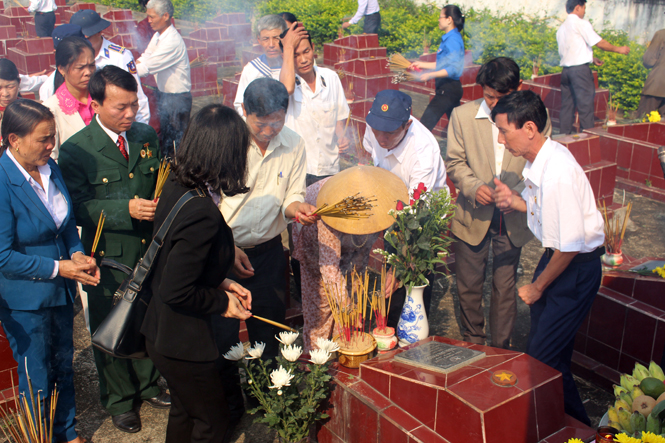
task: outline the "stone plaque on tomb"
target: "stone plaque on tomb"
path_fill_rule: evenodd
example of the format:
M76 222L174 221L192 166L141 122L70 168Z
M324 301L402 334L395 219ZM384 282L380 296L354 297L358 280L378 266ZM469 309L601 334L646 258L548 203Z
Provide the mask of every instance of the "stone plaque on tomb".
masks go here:
M448 373L470 364L485 357L485 353L483 352L434 341L431 341L396 355L395 360L419 367L443 373Z

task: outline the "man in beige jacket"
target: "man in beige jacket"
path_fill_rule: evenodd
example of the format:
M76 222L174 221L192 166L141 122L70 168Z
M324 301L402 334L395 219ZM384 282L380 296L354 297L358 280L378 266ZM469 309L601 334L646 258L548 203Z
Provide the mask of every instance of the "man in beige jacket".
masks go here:
M512 59L501 57L490 61L479 69L476 81L483 89L483 98L465 104L455 109L451 116L446 163L446 168L452 181L459 190L456 213L452 223L452 231L457 239L453 246L456 258L456 274L464 341L485 345L486 335L484 330L485 318L482 306L483 286L491 242L493 253L492 285L489 322L492 347L509 348L516 315L516 297L515 293L516 273L522 246L532 238L524 213L512 212L504 215L494 206L494 177L498 178L512 189L521 192L524 187L522 173L526 161L520 157L514 157L497 141L498 131L490 116L492 109L500 98L518 89L521 85L519 67ZM548 118L545 136L551 135L551 124Z
M642 58L643 64L647 69L651 69L645 82L638 108L638 117L642 118L656 109L661 115L665 115L665 29L661 29L655 33L649 45Z

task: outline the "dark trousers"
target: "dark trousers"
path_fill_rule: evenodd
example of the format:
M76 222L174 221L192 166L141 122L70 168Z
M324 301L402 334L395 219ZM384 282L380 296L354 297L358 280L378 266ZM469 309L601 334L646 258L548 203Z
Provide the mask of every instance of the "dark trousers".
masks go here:
M119 415L132 410L136 403L160 395L161 389L157 384L160 375L150 359L139 360L115 358L93 347L93 352L99 379L100 399L101 403L112 416ZM85 286L88 295L90 328L94 332L111 310L113 305L112 295L118 286L100 285L96 287Z
M35 27L37 36L42 37L51 37L55 26L56 17L54 11L46 12L47 13L36 12L34 20L35 20Z
M593 128L594 124L594 106L595 86L592 73L588 64L571 67L564 67L562 71L561 80L561 97L560 132L563 134L569 134L573 132L573 126L575 114L575 108L577 108L581 130L586 129Z
M71 441L77 437L76 426L75 393L73 379L73 307L69 300L66 306L45 308L32 311L22 311L0 308L0 318L15 359L18 363L18 391L30 398L26 374L26 366L32 382L34 395L40 390L42 397L49 397L56 384L59 394L54 425L55 441Z
M363 32L366 34L377 34L380 27L381 21L381 17L379 12L364 16Z
M390 299L389 304L390 309L388 314L387 325L389 327L395 328L397 327L406 297L406 286L404 286L395 290ZM427 317L429 318L433 286L435 279L435 275L431 274L427 276L429 285L424 288L423 301Z
M449 118L454 108L460 105L460 101L463 94L462 86L460 80L444 79L437 79L435 95L429 103L420 120L423 125L431 132L445 113Z
M591 261L582 263L572 263L550 285L543 293L542 297L530 307L531 319L531 327L527 345L527 354L561 372L563 379L565 413L590 426L590 421L580 397L571 372L571 363L575 337L580 326L590 310L600 285L602 273L600 259L597 258ZM550 260L545 253L541 258L534 275L534 282L546 267Z
M486 335L484 330L485 317L482 305L485 274L488 261L490 242L494 253L492 272L492 288L490 300L490 308L489 325L491 337L491 346L508 349L517 313L517 307L515 287L517 267L520 259L521 249L513 245L507 235L504 221L499 210L495 209L493 218L486 236L477 246L473 246L457 238L453 246L455 254L456 278L460 307L461 321L463 329L463 341L485 345Z
M173 158L175 154L174 142L177 147L187 127L189 122L192 106L192 96L190 92L182 93L167 93L158 91L157 98L157 102L160 121L160 142L162 155Z
M199 442L204 443L223 442L228 428L229 418L229 413L221 377L214 362L193 362L170 358L162 355L155 350L153 344L147 341L146 346L149 356L167 381L171 396L171 403L165 443Z
M228 277L236 281L252 293L252 313L259 316L281 323L285 322L286 307L283 301L287 295L285 274L288 263L283 250L283 246L280 244L257 256L252 256L250 250L246 251L255 273L253 277L241 280L231 272ZM250 317L246 322L250 343L262 342L266 345L263 355L264 359L272 359L279 354L279 343L274 337L283 330ZM242 401L242 395L238 383L238 370L235 364L224 359L220 356L218 366L223 375L224 386L228 396L229 406L234 416L242 415L244 408ZM228 352L231 346L239 343L239 320L217 316L213 316L213 326L215 334L215 339L221 355Z
M665 114L665 97L661 97L646 95L641 95L640 101L638 107L637 113L639 118L644 118L646 115L655 110L658 111L661 116Z
M306 185L307 187L317 182L326 178L330 177L332 175L320 176L319 176L311 174L306 174Z

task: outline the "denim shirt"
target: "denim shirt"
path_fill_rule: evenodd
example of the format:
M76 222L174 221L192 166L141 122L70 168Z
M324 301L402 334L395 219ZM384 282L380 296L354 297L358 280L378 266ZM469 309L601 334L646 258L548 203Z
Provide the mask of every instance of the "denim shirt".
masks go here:
M441 43L437 52L436 63L436 72L445 69L448 73L448 77L453 80L459 80L462 74L464 65L464 44L463 39L459 31L456 28L451 31L443 35L441 39Z

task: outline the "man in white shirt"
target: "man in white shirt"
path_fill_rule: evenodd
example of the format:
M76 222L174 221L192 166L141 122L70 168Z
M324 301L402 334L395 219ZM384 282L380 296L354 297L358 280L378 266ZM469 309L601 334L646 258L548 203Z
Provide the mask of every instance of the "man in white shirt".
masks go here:
M540 97L532 91L518 91L501 98L494 108L491 115L499 130L498 140L514 157L523 157L527 161L523 172L525 187L521 194L495 178L495 201L500 210L526 212L529 228L546 249L535 272L532 283L518 289L519 296L531 309L531 326L527 347L528 354L562 373L563 379L565 413L584 423L591 424L574 382L570 367L576 333L589 312L599 287L602 274L600 257L604 252L604 226L602 217L597 208L593 191L582 169L568 149L545 136L544 132L548 114Z
M147 14L150 25L155 32L146 50L137 61L137 70L140 77L144 77L150 74L154 75L158 87L157 104L160 117L160 144L163 156L173 156L177 145L180 141L189 121L192 105L190 70L187 48L182 38L171 22L174 9L170 0L150 0L147 5Z
M239 114L243 115L242 107L244 92L248 85L254 80L258 78L271 78L279 80L282 63L282 53L280 47L280 34L287 30L287 25L283 18L278 15L267 15L259 19L257 23L257 40L264 52L264 54L245 65L242 71L234 101L234 107Z
M364 149L371 154L374 165L392 172L403 181L411 194L418 186L422 182L428 190L448 189L446 182L446 171L438 143L430 131L411 115L412 100L410 96L400 91L388 89L378 93L366 118L367 126L363 141ZM390 313L388 319L388 326L396 328L404 302L406 293L404 286L395 291L397 282L389 278L386 286L388 290L387 297L392 293ZM429 275L430 284L426 287L423 295L426 312L429 316L432 290L433 275Z
M342 27L345 29L354 24L356 24L364 17L363 33L368 34L377 34L381 23L380 9L379 7L378 0L358 0L358 8L355 15L347 22L342 23Z
M307 186L339 172L339 152L343 152L350 146L345 135L345 123L350 114L349 108L340 79L336 72L329 69L314 66L314 47L309 36L303 38L293 32L286 32L282 37L284 59L280 75L280 79L289 94L289 105L286 118L286 127L293 130L304 139L307 159Z
M577 106L580 125L580 129L588 129L594 127L594 103L595 87L592 73L588 65L592 62L598 66L603 65L602 61L593 56L593 45L603 50L626 55L630 50L628 46L617 47L609 43L598 35L588 21L584 20L586 8L586 0L566 0L567 17L556 33L561 66L563 67L561 78L561 92L560 133L569 134L573 132L574 112Z
M247 180L248 193L231 196L223 196L220 208L226 222L232 228L236 248L234 271L230 277L252 292L252 313L284 324L286 311L283 300L290 296L286 291L286 273L288 262L283 250L281 234L293 220L308 225L316 221L316 216L309 216L316 208L304 202L306 169L305 146L302 138L284 125L289 101L289 97L284 85L274 79L260 78L251 82L244 92L242 108L251 134L251 143L248 151ZM230 347L239 342L239 320L214 316L213 321L216 341L220 352L220 363L232 423L237 421L244 411L242 396L239 389L237 367L221 357ZM250 317L246 322L250 343L261 342L266 343L263 358L273 358L279 353L278 342L273 338L281 330Z
M520 68L511 58L499 57L483 65L478 72L476 81L483 89L483 98L465 104L453 110L449 127L446 166L447 172L459 192L455 214L451 227L456 240L453 246L455 254L456 284L458 290L463 339L468 342L484 345L487 337L485 330L485 316L483 308L483 288L490 247L493 251L492 286L489 317L490 345L499 348L509 348L517 312L517 303L515 289L517 271L522 247L533 237L528 228L525 214L519 213L503 214L494 204L494 177L500 178L512 189L520 191L524 188L521 174L526 161L521 158L515 158L497 141L498 131L490 116L491 110L500 98L521 88ZM549 137L551 131L550 120L544 134Z
M30 0L30 3L28 7L28 13L35 13L35 24L36 32L38 37L51 37L55 24L56 19L55 14L57 7L55 0Z

